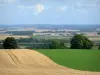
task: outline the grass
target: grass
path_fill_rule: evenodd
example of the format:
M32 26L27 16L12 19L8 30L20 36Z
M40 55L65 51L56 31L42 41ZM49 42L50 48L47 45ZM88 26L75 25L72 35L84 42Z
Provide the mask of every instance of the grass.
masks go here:
M33 36L33 38L42 39L70 39L72 37L70 36L58 36L60 37L56 36Z
M100 51L98 50L72 50L68 49L70 50L62 49L51 49L53 50L45 49L43 50L42 48L41 50L37 50L37 51L42 53L50 58L55 62L61 65L65 66L69 68L77 69L78 70L91 71L95 71L100 72Z

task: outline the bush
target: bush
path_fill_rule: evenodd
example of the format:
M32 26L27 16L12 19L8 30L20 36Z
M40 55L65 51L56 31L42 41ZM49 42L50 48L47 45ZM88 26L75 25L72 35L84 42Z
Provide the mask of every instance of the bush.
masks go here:
M14 49L18 48L17 42L16 42L15 38L11 37L8 37L8 39L7 37L3 43L4 50L5 49Z

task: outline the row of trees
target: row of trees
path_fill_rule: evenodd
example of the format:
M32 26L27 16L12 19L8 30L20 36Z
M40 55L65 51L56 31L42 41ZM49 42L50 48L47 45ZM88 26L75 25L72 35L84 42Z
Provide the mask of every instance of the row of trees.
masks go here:
M5 41L3 42L3 47L4 49L15 49L18 48L18 43L17 43L17 40L14 38L13 37L9 37L5 39ZM67 47L65 47L64 42L58 41L58 40L48 40L48 43L47 44L44 44L42 43L41 45L45 45L46 46L46 45L50 47L48 47L49 49L58 49L61 48L62 49ZM35 47L38 47L38 48L42 46L40 46L39 45ZM47 42L47 41L46 41ZM33 46L34 47L34 46ZM39 46L39 47L38 46Z
M92 41L91 41L85 36L78 34L77 34L74 36L73 37L71 40L70 44L71 44L70 48L73 49L90 49L94 46ZM8 39L7 37L3 43L3 48L6 49L14 49L18 48L18 44L16 40L14 40L16 39L12 37L8 37ZM65 45L64 41L54 40L50 40L48 41L48 45L49 47L47 48L54 49L63 49L67 48ZM47 42L47 41L46 40L46 42ZM100 46L99 47L100 49Z
M70 44L71 44L70 48L73 49L91 49L94 45L92 41L87 38L87 37L80 34L77 34L74 36L73 37L71 40ZM64 44L64 42L53 40L55 41L51 41L51 49L58 49L56 48L60 49L58 48L62 49L67 48ZM100 48L100 47L99 46L99 48Z

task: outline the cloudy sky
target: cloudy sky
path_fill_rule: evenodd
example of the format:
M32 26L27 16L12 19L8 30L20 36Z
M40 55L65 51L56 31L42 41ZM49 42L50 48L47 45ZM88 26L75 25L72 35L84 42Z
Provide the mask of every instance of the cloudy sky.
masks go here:
M100 0L0 0L0 24L100 24Z

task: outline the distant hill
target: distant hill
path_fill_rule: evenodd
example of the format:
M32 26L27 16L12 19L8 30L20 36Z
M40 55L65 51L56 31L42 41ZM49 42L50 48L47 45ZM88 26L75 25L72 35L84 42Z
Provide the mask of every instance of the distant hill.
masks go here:
M54 25L50 24L52 25L48 24L44 24L46 25L33 25L36 27L42 29L73 29L85 31L86 30L94 30L98 28L100 28L100 25Z
M10 28L15 27L13 28L18 27L33 27L41 29L74 29L72 30L76 29L75 30L87 31L92 30L92 31L98 28L100 28L100 25L64 25L58 24L60 25L48 24L28 24L30 25L25 24L27 25L21 24L22 25L18 24L20 25L0 25L0 28Z

